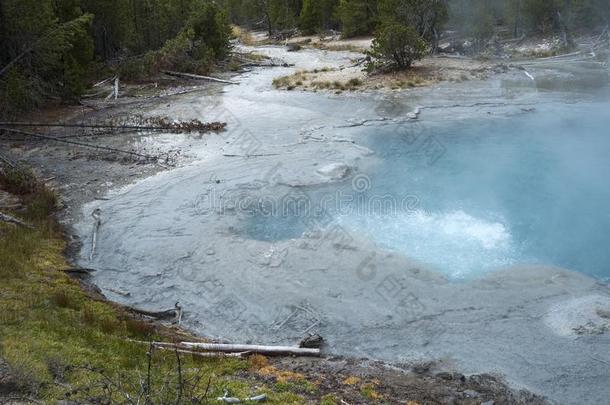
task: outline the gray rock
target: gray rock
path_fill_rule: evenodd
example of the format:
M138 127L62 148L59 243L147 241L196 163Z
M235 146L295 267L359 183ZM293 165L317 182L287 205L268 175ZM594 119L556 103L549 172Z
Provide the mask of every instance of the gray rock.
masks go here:
M466 390L463 392L467 397L472 398L477 398L481 395L476 391L472 390Z
M343 179L348 176L351 170L347 164L343 163L332 163L317 170L318 173L326 177L328 177L334 180L339 180Z

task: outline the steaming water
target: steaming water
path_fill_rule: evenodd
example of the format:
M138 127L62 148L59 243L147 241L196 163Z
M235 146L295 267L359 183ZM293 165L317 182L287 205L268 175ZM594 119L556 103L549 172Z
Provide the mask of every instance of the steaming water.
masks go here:
M578 271L602 278L610 276L610 252L606 247L610 242L610 188L607 183L610 173L610 117L607 113L607 104L560 105L535 114L504 118L464 120L442 125L414 124L371 126L360 129L357 138L382 158L382 163L363 177L365 190L343 191L350 199L349 205L325 207L339 224L351 232L372 239L382 247L397 251L455 279L476 277L491 271L518 264L551 265ZM297 217L253 216L247 223L246 234L255 239L268 241L298 238L307 229ZM424 147L434 141L436 154ZM404 199L412 199L407 208L401 206Z
M444 127L421 128L420 137L434 139L442 143L442 156L434 155L433 159L416 152L409 129L391 127L365 131L363 136L369 146L383 157L383 162L372 174L370 195L417 196L419 204L411 210L399 212L395 215L370 215L342 216L338 219L347 226L368 235L384 246L404 253L454 277L467 277L518 263L554 265L601 277L610 277L610 252L606 247L610 242L610 189L608 181L610 174L610 116L606 105L567 106L558 106L540 114L484 121L464 122Z

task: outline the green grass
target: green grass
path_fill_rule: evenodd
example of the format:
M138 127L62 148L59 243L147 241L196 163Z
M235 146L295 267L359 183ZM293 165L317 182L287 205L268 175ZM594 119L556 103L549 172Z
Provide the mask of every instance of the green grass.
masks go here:
M320 405L338 405L339 403L339 401L335 395L331 394L326 394L328 395L325 395L321 398Z

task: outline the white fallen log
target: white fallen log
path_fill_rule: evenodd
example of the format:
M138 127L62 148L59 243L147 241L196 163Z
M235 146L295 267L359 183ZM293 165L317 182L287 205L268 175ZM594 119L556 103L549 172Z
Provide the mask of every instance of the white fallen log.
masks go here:
M237 82L216 78L214 77L198 75L194 74L163 70L162 73L172 76L192 79L199 80L203 80L216 82L228 84L240 84Z
M156 347L161 350L168 350L176 352L181 354L192 355L200 357L211 358L241 357L242 357L250 352L225 353L219 352L201 352L181 349L163 346L158 346L155 344L152 345Z
M217 401L220 401L225 403L234 404L245 402L263 402L267 400L267 398L266 394L263 394L251 397L245 398L243 400L236 397L231 397L227 396L229 395L227 390L225 390L224 393L223 397L217 397Z
M113 80L113 77L110 77L93 85L92 87L94 88L99 87Z
M92 261L95 253L97 238L97 234L101 224L101 210L98 208L93 211L92 216L94 219L94 224L92 238L92 243L91 250L89 258L89 261Z
M540 58L538 58L534 61L543 61L559 59L571 57L576 56L582 54L582 51L574 51L576 52L569 53L546 57Z
M258 345L236 344L223 344L205 343L181 342L180 345L188 348L199 349L208 351L227 352L242 352L246 351L256 353L272 355L282 355L289 354L303 356L320 356L320 349L312 348L302 348L291 346L270 346Z
M223 353L225 352L209 352L189 350L178 344L166 342L152 342L135 340L131 339L127 339L128 341L149 346L153 346L157 348L162 350L166 350L177 351L177 353L194 355L202 357L220 357L218 358L227 357L242 357L252 353L248 351L240 352Z

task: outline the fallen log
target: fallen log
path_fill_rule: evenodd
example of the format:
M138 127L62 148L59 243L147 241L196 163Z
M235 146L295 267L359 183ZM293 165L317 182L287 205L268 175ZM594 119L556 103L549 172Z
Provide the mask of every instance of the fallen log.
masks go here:
M256 395L258 396L249 397L242 399L235 397L230 397L227 389L226 391L225 389L223 397L217 397L217 401L219 401L230 404L235 404L245 402L263 402L267 400L267 396L266 394Z
M197 80L203 80L221 83L228 84L240 84L237 82L231 81L213 77L180 72L170 71L163 70L162 73L166 74L166 75L185 78Z
M523 71L524 73L530 80L535 81L535 80L534 76L530 74L527 70L524 69Z
M164 350L176 352L182 354L192 355L201 357L212 358L218 358L235 357L240 358L250 353L250 352L223 353L221 352L207 352L179 349L178 347L160 346L156 343L152 343L153 346L161 350Z
M106 92L103 90L93 93L88 93L81 95L80 99L86 99L97 98L104 95Z
M116 294L124 297L128 297L131 296L131 293L117 289L111 288L106 288L106 290Z
M230 158L241 157L247 158L256 157L263 157L278 156L281 154L275 153L269 153L267 154L249 154L245 155L235 154L223 154L223 157L232 157Z
M10 215L0 212L0 221L13 224L16 225L30 229L34 229L34 227Z
M190 350L197 349L213 353L216 352L226 354L238 354L243 355L251 353L257 353L271 355L283 355L320 356L320 348L302 348L291 346L267 346L255 345L233 344L223 344L196 342L182 342L178 343L160 342L154 342L132 341L143 344L151 344L158 347L162 347L168 349L173 349Z
M302 348L291 346L270 346L258 345L236 344L195 343L191 342L181 342L180 345L189 348L220 352L242 352L247 351L255 353L271 355L283 355L316 356L320 355L320 349L316 348Z
M123 130L154 131L174 131L181 132L202 131L220 131L226 129L226 123L216 122L205 123L195 120L188 122L172 122L165 119L161 120L154 120L160 125L123 125L101 124L79 124L57 123L21 122L0 122L0 127L22 127L75 128L98 129ZM63 137L54 139L63 139Z
M246 62L239 65L243 68L248 67L291 67L295 66L295 64L283 63L274 63L254 62Z
M83 276L88 276L92 273L96 271L95 269L85 268L71 268L62 270L65 273L70 275Z
M177 301L174 309L167 310L161 311L149 311L127 306L126 309L131 312L151 318L162 320L172 320L172 323L176 323L178 324L181 322L183 310Z
M1 154L0 155L0 161L2 162L11 168L14 169L16 168L16 164L13 161L6 157Z
M569 53L568 53L552 56L540 58L535 59L533 62L544 61L558 59L570 57L577 56L582 54L582 51L577 51Z
M186 349L181 345L176 343L162 342L152 342L135 340L131 339L126 339L131 342L145 345L150 346L163 350L173 351L177 351L178 353L195 355L202 357L242 357L252 353L248 351L224 353L225 352L210 352L190 350Z
M49 140L83 147L119 153L125 154L138 157L143 158L149 161L157 160L158 158L154 156L150 155L143 154L131 151L127 151L119 149L104 146L100 146L81 142L67 140L30 132L5 127L0 129L0 131L5 131L23 135L41 139Z
M250 352L232 353L210 352L202 352L180 349L175 349L164 347L158 347L159 349L164 350L169 350L174 351L181 354L185 354L209 358L214 358L235 357L242 357Z
M114 78L115 77L110 77L108 78L103 80L97 83L92 86L94 88L101 86L113 80Z

